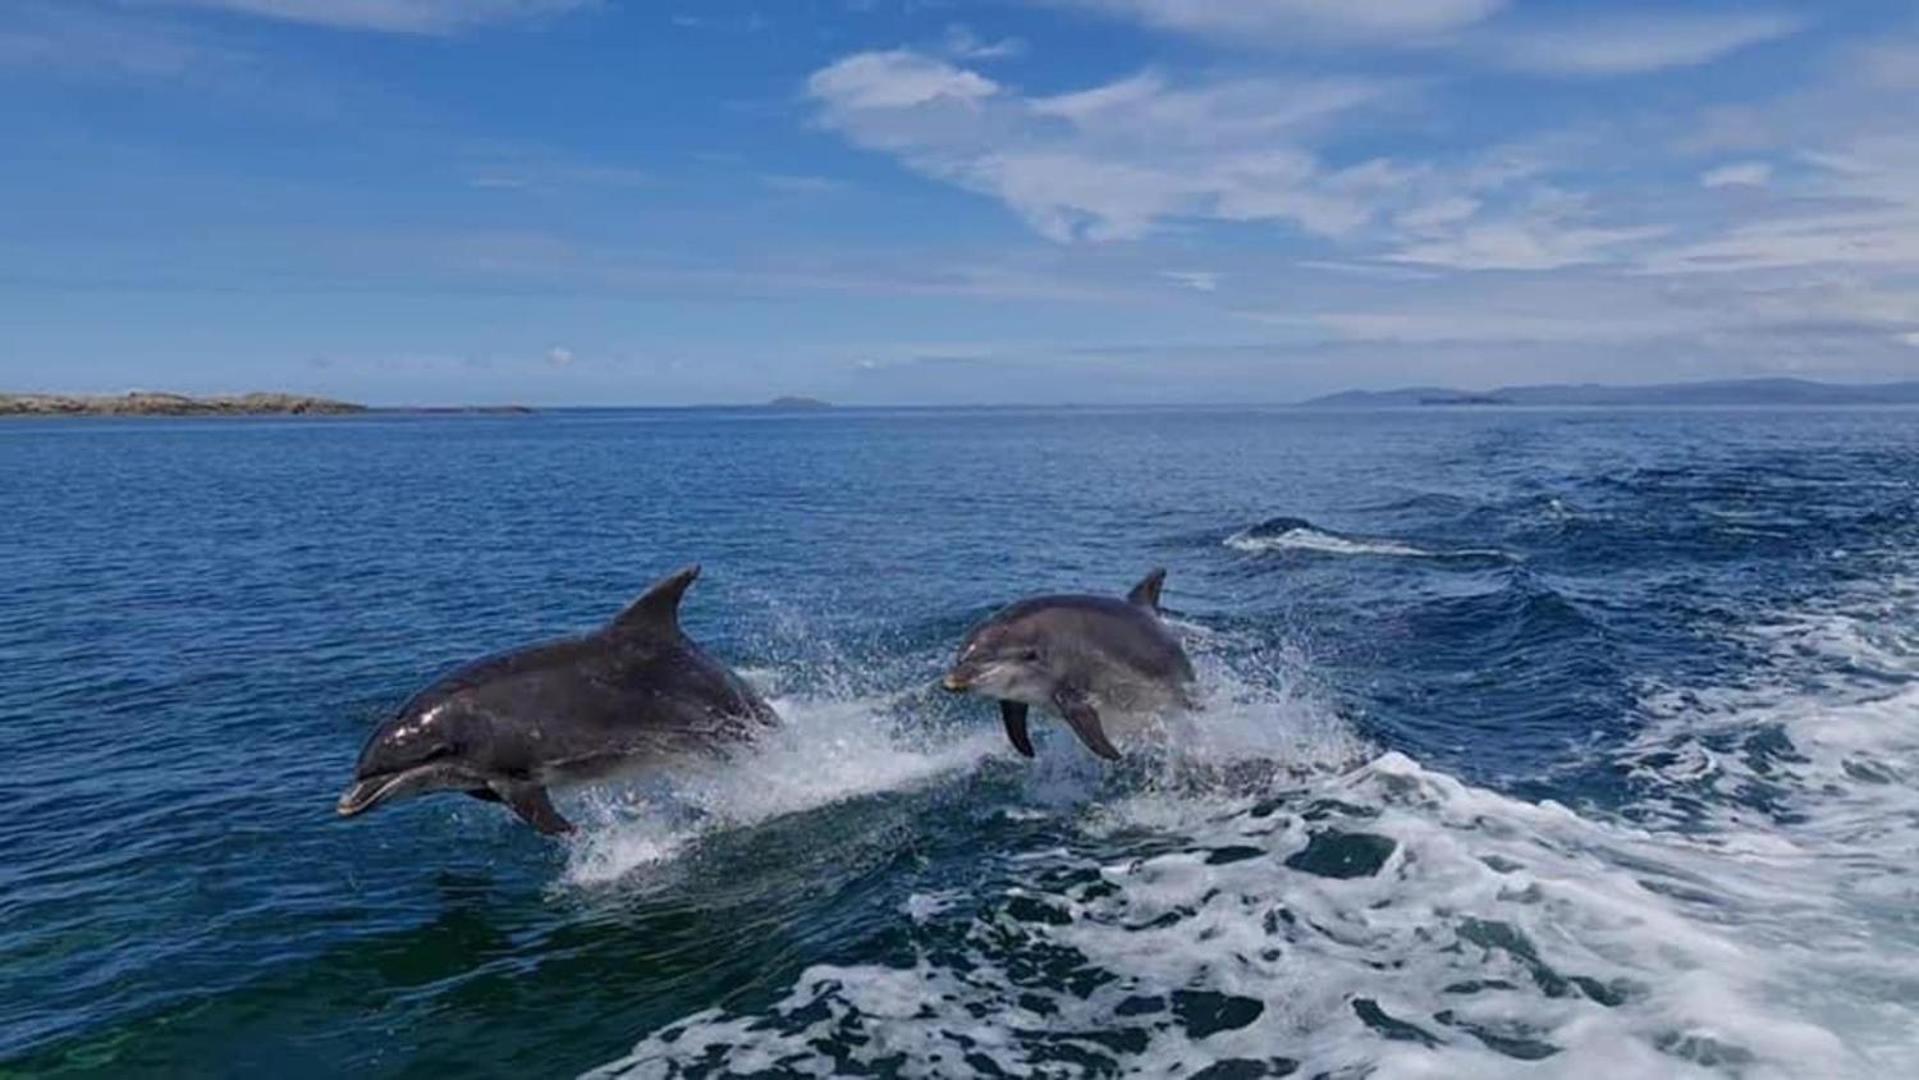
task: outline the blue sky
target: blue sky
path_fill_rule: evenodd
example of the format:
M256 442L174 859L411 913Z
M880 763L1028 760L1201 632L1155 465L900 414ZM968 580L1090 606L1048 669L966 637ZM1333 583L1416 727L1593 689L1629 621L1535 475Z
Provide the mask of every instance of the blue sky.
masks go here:
M382 403L678 404L812 394L847 403L1278 402L1352 386L1590 380L1616 382L1784 374L1854 381L1919 377L1919 15L1909 3L1578 3L1567 0L681 0L6 0L0 17L0 390L295 389Z

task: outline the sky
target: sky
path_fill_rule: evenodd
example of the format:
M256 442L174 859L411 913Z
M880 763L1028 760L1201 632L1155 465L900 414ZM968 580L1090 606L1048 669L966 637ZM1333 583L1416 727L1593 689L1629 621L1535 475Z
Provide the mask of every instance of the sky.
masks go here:
M1774 3L1530 0L7 0L0 4L0 391L291 390L382 404L636 405L751 402L793 393L845 403L1269 403L1344 389L1569 381L1636 382L1783 375L1856 382L1919 377L1919 10L1906 0Z

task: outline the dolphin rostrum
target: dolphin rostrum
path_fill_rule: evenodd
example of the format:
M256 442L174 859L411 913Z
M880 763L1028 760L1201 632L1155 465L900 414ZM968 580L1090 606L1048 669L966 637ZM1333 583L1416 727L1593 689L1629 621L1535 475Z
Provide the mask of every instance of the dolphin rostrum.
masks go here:
M1156 568L1123 599L1087 595L1046 595L1022 600L998 612L969 633L956 662L943 680L947 690L971 692L998 699L1006 732L1016 751L1030 758L1034 753L1028 729L1029 706L1046 704L1057 710L1091 752L1113 761L1120 757L1101 725L1101 711L1136 715L1192 705L1193 668L1181 645L1159 617L1159 598L1166 571Z
M338 813L351 817L382 804L435 791L456 791L503 804L544 835L573 829L549 799L548 786L586 782L686 758L719 756L778 723L776 715L743 680L707 654L679 628L678 604L700 569L693 565L659 581L608 625L585 635L546 642L484 658L457 669L413 696L369 737L359 757L354 781L339 798Z

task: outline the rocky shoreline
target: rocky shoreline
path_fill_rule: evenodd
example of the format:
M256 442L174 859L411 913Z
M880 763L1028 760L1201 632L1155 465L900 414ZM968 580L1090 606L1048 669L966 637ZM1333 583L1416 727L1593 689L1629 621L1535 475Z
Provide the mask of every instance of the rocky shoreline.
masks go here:
M315 396L275 393L251 393L242 395L201 397L162 392L135 391L120 395L0 394L0 416L46 417L51 416L256 416L279 415L348 415L370 411L363 405Z

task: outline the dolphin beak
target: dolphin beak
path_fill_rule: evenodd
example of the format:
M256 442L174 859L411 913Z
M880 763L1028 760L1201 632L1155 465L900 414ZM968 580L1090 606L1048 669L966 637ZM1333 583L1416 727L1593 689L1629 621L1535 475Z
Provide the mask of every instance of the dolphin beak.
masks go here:
M341 817L351 817L366 812L389 798L412 775L411 771L372 777L357 781L346 789L339 798L336 809Z
M956 671L945 674L941 684L947 691L958 693L969 689L970 684L961 674Z

